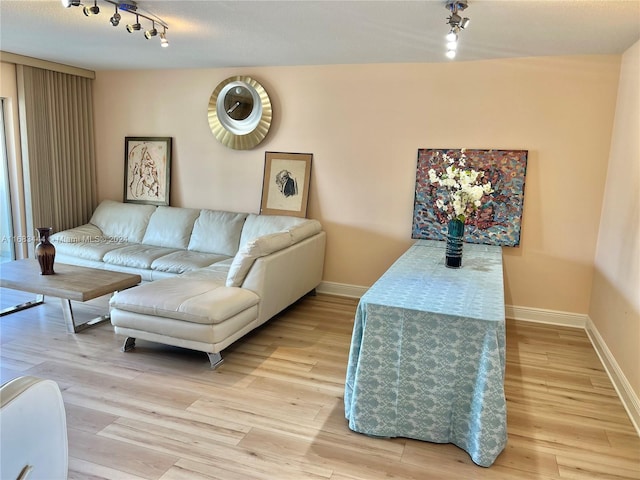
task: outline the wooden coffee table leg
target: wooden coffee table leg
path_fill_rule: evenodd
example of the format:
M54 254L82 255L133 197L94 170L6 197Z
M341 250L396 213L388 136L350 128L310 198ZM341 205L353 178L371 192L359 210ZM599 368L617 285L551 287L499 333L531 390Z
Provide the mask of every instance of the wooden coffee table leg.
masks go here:
M0 313L0 317L22 310L36 306L44 303L44 295L40 294L37 295L35 300L30 301L17 305L3 309Z
M61 299L63 315L67 328L68 332L73 333L77 333L85 329L98 324L102 322L111 319L109 314L97 317L82 324L76 325L73 314L71 303L71 301L67 299Z

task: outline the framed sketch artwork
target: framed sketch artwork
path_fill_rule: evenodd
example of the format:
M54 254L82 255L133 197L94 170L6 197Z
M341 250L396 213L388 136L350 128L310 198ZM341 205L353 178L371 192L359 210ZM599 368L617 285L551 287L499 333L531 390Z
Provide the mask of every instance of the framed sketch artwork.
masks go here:
M311 171L312 154L265 152L265 165L261 206L260 213L270 215L286 215L302 217L306 217Z
M125 168L124 201L130 203L134 203L169 206L170 197L170 176L172 137L125 137Z

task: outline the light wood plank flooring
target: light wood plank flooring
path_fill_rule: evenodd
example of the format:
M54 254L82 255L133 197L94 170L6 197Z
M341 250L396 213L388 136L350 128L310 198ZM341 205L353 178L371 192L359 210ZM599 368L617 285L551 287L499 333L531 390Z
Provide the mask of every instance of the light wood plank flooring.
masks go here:
M75 335L67 333L58 299L48 298L44 305L0 318L0 361L2 382L25 374L55 379L63 393L68 421L70 479L159 479L282 480L325 479L336 480L423 479L640 479L640 441L583 330L508 321L506 392L508 400L508 446L490 469L475 466L466 452L450 444L441 445L407 439L375 439L349 431L344 415L343 394L346 365L356 300L325 295L307 297L223 352L226 362L219 370L211 371L205 354L141 341L133 352L121 353L122 338L115 335L108 322ZM79 319L103 313L107 300L103 299L73 306ZM31 297L25 294L0 289L2 308Z

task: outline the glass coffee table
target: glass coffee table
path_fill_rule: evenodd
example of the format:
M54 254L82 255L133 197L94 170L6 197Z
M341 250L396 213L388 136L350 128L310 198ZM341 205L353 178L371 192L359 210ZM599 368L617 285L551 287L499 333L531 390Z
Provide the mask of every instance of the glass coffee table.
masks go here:
M76 324L72 310L71 301L83 302L135 286L141 282L141 275L90 268L58 263L54 265L55 275L41 275L38 261L31 259L24 259L0 264L0 287L37 294L35 300L10 307L0 311L0 316L6 315L42 304L45 295L61 298L63 315L69 332L76 333L99 323L110 319L109 313L84 323Z

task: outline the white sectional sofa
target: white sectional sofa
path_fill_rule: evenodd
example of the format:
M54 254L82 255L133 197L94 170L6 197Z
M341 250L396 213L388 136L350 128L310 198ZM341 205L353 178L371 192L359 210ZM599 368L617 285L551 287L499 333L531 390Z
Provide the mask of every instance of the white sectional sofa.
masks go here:
M316 288L322 277L326 236L318 221L286 216L276 216L123 203L106 200L99 205L88 224L52 235L51 240L56 248L56 262L141 274L143 281L141 285L117 293L110 299L111 321L117 333L127 336L123 350L132 350L136 338L207 352L214 368L222 362L220 351Z

